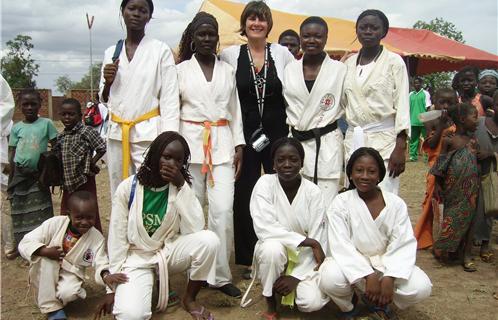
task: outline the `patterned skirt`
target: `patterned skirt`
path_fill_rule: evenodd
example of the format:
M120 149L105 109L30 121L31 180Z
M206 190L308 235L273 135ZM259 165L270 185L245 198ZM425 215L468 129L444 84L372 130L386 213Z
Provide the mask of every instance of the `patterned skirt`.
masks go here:
M11 205L11 213L14 238L17 245L25 235L39 226L46 220L53 217L53 210L51 194L49 188L44 188L39 184L36 172L25 168L16 167L14 176L8 187L9 198Z

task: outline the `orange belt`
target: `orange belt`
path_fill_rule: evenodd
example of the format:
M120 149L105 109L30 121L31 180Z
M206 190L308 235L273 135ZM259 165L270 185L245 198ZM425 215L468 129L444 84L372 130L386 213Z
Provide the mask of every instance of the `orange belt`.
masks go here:
M221 119L214 122L207 121L201 122L183 120L188 123L200 125L204 127L203 134L203 142L204 158L201 170L201 173L208 174L208 181L211 186L214 186L214 181L212 173L213 168L211 151L212 147L211 138L211 127L227 126L229 122L225 119Z
M130 129L137 124L144 121L160 115L159 107L148 112L133 120L126 120L121 118L112 112L111 116L111 120L117 123L121 126L122 134L122 176L123 180L127 178L129 170L131 153L130 152L130 144L129 139Z

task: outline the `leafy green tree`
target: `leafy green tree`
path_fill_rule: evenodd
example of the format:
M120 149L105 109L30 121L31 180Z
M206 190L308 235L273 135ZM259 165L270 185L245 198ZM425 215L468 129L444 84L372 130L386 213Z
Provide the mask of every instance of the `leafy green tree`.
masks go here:
M97 64L93 64L92 68L89 68L88 72L84 75L80 81L75 83L72 87L72 89L91 89L91 84L90 86L91 81L90 72L92 72L93 76L93 89L97 91L99 87L100 80L101 74L102 63L95 63Z
M417 21L413 26L413 28L418 29L423 29L432 31L440 35L456 41L461 43L465 43L462 32L458 30L456 26L452 23L441 18L436 18L428 22L425 22L421 20ZM450 87L451 83L454 73L450 72L439 72L427 75L423 77L425 83L435 90L444 87Z
M74 82L70 79L68 75L64 75L59 77L55 80L55 86L60 93L64 94L74 86Z
M55 85L58 91L64 94L71 89L90 89L91 87L90 82L91 84L91 79L90 72L93 72L93 86L94 92L98 92L100 79L101 75L101 71L102 63L98 63L93 65L91 69L89 68L88 72L77 82L71 80L68 75L64 75L59 77L55 80Z
M38 75L39 66L31 56L31 51L34 47L31 42L32 38L29 36L19 34L13 39L6 42L6 54L1 58L0 67L2 75L12 88L22 88L35 87L37 82L33 79Z

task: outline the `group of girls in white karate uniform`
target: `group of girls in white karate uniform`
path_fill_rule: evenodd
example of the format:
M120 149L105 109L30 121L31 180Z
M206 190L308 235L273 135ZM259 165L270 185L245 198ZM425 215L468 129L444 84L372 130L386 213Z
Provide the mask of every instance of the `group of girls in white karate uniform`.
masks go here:
M399 186L397 178L404 170L404 150L409 133L408 76L401 58L379 45L388 32L388 20L381 11L367 10L359 16L356 27L362 49L343 63L330 59L324 50L329 32L326 22L318 17L310 17L301 24L300 33L303 57L297 61L285 47L266 42L273 23L270 9L263 1L251 1L241 14L240 33L249 40L246 45L229 47L216 56L219 37L217 21L212 15L199 11L182 36L177 66L168 45L144 35L154 9L153 0L122 0L121 10L127 33L125 40L106 50L102 72L101 97L109 109L108 163L113 201L108 240L108 273L117 277L107 290L114 292L113 315L118 319L150 319L152 312L152 290L157 272L159 288L158 310L165 311L170 297L168 275L188 270L188 284L181 301L184 309L195 319L214 319L209 311L195 300L204 282L230 296L241 297L241 291L233 285L229 264L232 242L235 234L236 263L249 266L244 276L261 280L268 307L263 319L277 319L277 296L282 296L281 304L296 305L303 312L319 310L332 299L347 317L355 317L357 300L353 286L364 292L363 298L375 312L388 316L393 313L387 306L392 302L402 309L430 295L431 282L415 264L416 244L404 202L395 195ZM327 210L327 204L337 195L344 159L349 159L347 173L350 190L336 197ZM336 122L344 113L350 126L344 140ZM208 205L207 230L202 209L207 194ZM248 290L241 304L247 307ZM260 178L262 165L266 174Z

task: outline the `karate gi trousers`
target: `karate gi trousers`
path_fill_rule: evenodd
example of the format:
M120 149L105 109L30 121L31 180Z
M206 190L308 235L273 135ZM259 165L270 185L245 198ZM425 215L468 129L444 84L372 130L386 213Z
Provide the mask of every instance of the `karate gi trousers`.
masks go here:
M113 196L117 188L122 181L122 142L119 140L107 139L107 163L110 181L111 192L111 196ZM136 173L141 165L145 157L145 152L152 142L148 141L143 141L141 142L130 143L130 163L129 174L131 175Z
M213 287L220 287L232 282L232 277L229 264L233 243L234 234L233 219L233 207L235 174L235 170L230 162L217 165L213 165L213 169L212 173L214 182L214 186L210 186L207 175L201 172L202 164L190 164L190 172L192 176L192 187L201 205L205 205L206 194L207 195L208 205L208 229L214 232L218 237L220 241L220 247L216 261L216 282Z
M33 290L36 302L42 313L48 313L62 309L68 303L76 300L79 298L83 299L86 298L86 291L82 288L83 280L76 275L61 268L58 261L52 260L41 256L38 261L31 266L30 273L30 285Z
M214 283L216 267L216 257L219 247L219 240L213 232L206 230L186 235L181 235L162 249L167 251L167 258L168 274L170 275L183 272L188 270L189 279L195 281L208 281L208 283ZM141 320L150 319L152 315L152 294L154 282L154 267L148 267L138 268L125 266L121 272L128 276L128 282L118 285L115 291L115 301L113 310L113 314L117 320Z
M273 295L273 286L275 282L284 273L287 262L287 250L279 241L272 240L256 243L255 254L256 266L263 290L263 296L270 297ZM295 303L301 312L313 312L321 309L331 300L320 290L318 281L319 279L319 273L315 271L315 274L299 282L296 291Z
M320 275L319 286L322 291L331 298L334 302L343 312L350 312L354 307L352 303L352 297L354 292L353 285L363 293L365 290L366 280L362 279L353 284L349 283L338 265L334 260L329 258L321 266L319 271ZM402 310L421 301L430 296L432 288L431 282L427 275L419 267L415 266L408 280L402 279L395 279L394 285L393 303ZM381 279L382 274L376 271Z

